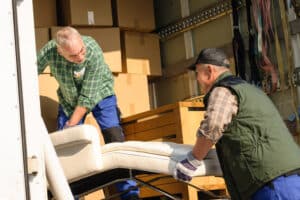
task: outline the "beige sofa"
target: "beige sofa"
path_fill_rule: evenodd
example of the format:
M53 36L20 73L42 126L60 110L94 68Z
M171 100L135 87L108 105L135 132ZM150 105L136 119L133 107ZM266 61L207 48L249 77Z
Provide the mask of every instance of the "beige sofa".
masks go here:
M101 177L101 175L112 170L125 169L130 174L124 177L134 179L132 171L140 171L152 173L158 173L168 175L172 175L176 162L181 160L192 149L191 145L178 144L169 142L152 142L128 141L121 143L112 143L100 146L99 136L96 129L90 125L82 125L51 133L50 136L66 177L72 188L72 183L80 184L80 182L84 180L83 186L90 191L82 191L82 186L76 188L81 188L81 192L76 192L73 187L73 193L86 193L93 190L88 185L88 179L94 176L98 176L98 179L91 179L91 184L100 187L108 184L107 181L103 183L100 181L106 179L108 175ZM199 167L194 176L205 176L207 175L222 176L222 174L216 154L215 150L211 150L203 161L203 165ZM120 180L125 176L119 176ZM115 180L109 180L113 182Z

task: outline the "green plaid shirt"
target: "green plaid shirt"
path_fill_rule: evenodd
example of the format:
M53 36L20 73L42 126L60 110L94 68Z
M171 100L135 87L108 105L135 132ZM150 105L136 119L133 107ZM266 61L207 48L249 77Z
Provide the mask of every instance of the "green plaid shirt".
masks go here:
M57 92L59 102L67 116L71 116L76 106L82 106L87 108L89 113L97 103L104 98L114 94L113 85L113 76L107 64L105 63L102 50L93 38L86 36L81 36L86 47L86 55L84 63L78 64L72 63L68 61L57 52L56 43L53 39L45 45L38 54L37 58L38 68L38 74L42 73L47 66L50 66L51 73L55 78L59 85Z

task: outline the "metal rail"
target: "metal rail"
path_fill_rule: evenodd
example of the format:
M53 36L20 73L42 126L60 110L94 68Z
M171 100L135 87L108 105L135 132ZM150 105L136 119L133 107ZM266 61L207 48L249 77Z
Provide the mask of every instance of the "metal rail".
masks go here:
M191 15L178 21L174 23L161 28L156 31L162 40L166 40L179 34L183 32L185 32L195 28L206 23L221 17L228 14L232 13L231 0L225 0L227 1L222 1L215 4L198 12L198 13ZM240 7L244 6L244 1L242 0L240 2Z

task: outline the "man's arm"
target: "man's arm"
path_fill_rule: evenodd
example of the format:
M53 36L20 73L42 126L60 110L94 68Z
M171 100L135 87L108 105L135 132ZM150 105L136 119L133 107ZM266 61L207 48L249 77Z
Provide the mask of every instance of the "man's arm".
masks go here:
M195 144L192 151L193 156L198 160L203 160L207 154L214 144L215 143L211 140L203 136L198 136Z
M81 119L83 118L87 111L88 110L84 107L80 106L76 106L75 110L74 111L69 120L70 121L67 121L65 126L68 127L74 126L78 124Z
M194 173L197 169L199 166L203 164L202 161L204 159L208 152L214 144L215 143L211 140L202 135L201 135L197 137L196 143L194 146L192 151L188 153L186 158L176 164L174 175L175 179L181 180L184 181L189 181L191 180Z
M192 151L188 153L187 158L177 163L174 174L174 178L185 181L190 181L194 173L198 167L202 164L201 160L203 160L212 146L223 136L223 132L236 114L238 109L236 97L232 94L229 89L222 87L218 87L213 90L209 99L207 110L202 121L200 126L197 132L197 139Z
M81 89L79 92L79 98L78 96L77 106L85 107L87 110L87 112L91 111L96 104L103 98L114 94L113 89L113 77L109 68L105 62L104 59L102 50L100 48L94 40L92 40L86 45L88 50L94 52L90 54L92 55L87 55L86 59L88 64L85 69L84 78Z

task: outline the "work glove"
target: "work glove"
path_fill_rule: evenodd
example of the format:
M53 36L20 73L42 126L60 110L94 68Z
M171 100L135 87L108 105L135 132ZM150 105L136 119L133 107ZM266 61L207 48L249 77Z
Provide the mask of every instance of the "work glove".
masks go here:
M197 168L201 165L202 165L202 161L196 159L193 155L191 150L187 155L187 158L184 159L176 164L174 171L174 175L173 175L175 179L187 182L191 181L192 178Z

